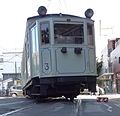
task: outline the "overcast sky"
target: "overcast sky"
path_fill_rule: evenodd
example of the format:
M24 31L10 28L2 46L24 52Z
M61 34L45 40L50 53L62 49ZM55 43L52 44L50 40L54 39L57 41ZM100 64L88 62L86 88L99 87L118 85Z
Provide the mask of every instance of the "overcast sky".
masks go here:
M111 38L120 37L120 17L119 13L120 9L119 4L120 6L119 0L72 0L0 0L0 50L7 49L14 49L14 48L22 50L25 32L26 21L27 17L35 15L37 15L37 10L39 6L43 5L47 7L48 11L48 13L68 13L80 16L84 16L84 11L88 8L92 8L94 11L94 15L92 19L95 20L96 40L96 47L97 55L99 55L101 50L105 47L106 42L107 38L109 39ZM102 29L102 36L100 39L99 32L99 20L101 20L102 24L102 28L111 28L111 29L104 30L106 29Z

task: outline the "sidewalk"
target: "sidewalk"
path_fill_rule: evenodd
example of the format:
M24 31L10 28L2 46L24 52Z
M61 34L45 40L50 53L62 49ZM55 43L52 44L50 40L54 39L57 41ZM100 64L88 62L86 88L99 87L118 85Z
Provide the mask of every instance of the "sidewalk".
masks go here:
M11 98L13 97L5 97L7 96L3 97L0 96L0 99L4 99Z
M107 94L103 95L78 95L77 98L82 99L97 99L97 97L108 97L108 99L115 99L119 98L120 100L120 94Z

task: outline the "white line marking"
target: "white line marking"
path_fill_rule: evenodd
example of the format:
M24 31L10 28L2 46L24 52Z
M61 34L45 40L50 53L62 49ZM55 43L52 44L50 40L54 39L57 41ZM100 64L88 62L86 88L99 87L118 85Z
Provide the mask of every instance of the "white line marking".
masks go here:
M113 104L115 105L120 108L120 104Z
M55 112L60 110L64 108L63 106L57 106L59 107L54 107L56 108L53 110L51 111Z
M75 116L82 116L83 114L82 115L83 112L82 101L83 103L82 99L79 99L78 102L76 112L77 115Z
M112 107L109 105L104 103L104 104L107 108L108 106L107 111L112 112Z
M12 111L2 114L0 116L5 116L18 112L26 109L31 107L32 106L29 106L22 108Z

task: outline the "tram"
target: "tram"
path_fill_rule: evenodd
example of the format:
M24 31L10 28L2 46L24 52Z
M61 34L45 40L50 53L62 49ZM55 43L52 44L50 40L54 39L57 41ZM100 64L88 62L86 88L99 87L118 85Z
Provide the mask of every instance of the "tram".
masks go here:
M26 25L26 29L24 43L22 61L21 69L22 69L23 94L32 98L36 98L57 97L64 96L72 100L78 95L85 89L87 89L91 92L96 92L96 79L97 75L96 70L96 58L95 47L94 22L91 18L94 13L92 9L87 9L85 12L85 17L82 17L73 15L58 13L60 14L47 14L47 10L44 6L38 7L38 16L28 17Z

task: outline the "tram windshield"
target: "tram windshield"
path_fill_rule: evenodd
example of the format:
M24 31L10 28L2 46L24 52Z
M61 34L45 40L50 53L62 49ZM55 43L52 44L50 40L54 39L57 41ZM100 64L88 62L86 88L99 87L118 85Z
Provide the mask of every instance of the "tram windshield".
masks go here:
M58 44L82 44L84 41L84 33L83 24L67 24L55 23L54 26L54 31L55 43Z

